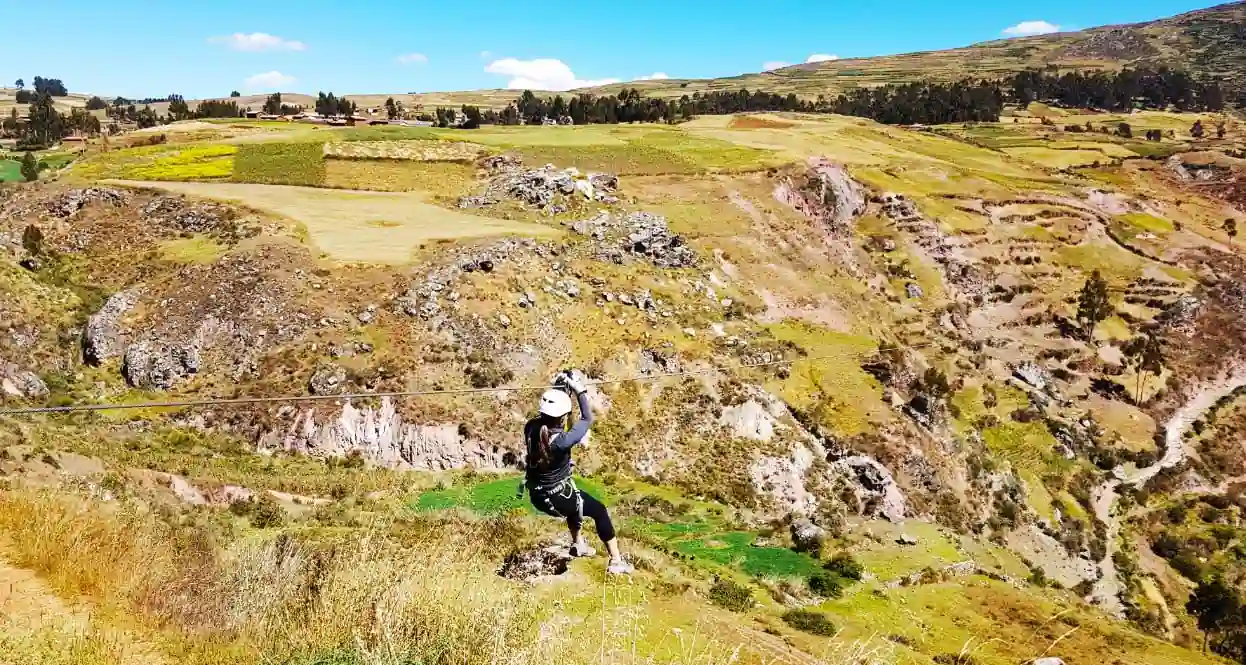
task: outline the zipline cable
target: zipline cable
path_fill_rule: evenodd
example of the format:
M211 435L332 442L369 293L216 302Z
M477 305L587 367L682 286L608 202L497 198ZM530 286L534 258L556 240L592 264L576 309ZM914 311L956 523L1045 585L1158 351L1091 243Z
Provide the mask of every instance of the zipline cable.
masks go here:
M177 408L293 402L331 401L369 398L430 396L506 392L542 391L549 389L549 385L534 386L505 386L489 388L474 388L435 390L375 392L326 395L307 395L258 397L129 403L110 403L0 409L0 416L8 416L157 408ZM815 362L843 356L833 355L779 360L759 363L738 364L708 369L638 375L617 379L586 381L586 385L604 385L650 381L666 378L702 375L719 373L729 369L743 369L792 364L804 361Z

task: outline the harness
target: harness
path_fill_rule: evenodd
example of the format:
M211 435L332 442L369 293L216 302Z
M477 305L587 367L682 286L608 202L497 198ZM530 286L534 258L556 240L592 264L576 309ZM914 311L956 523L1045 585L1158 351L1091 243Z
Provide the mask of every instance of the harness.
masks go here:
M553 497L565 499L575 497L576 515L582 522L583 518L583 498L573 478L570 474L567 478L551 485L538 485L528 486L526 480L520 484L520 495L524 488L540 496L551 514L564 518L569 517L560 512L554 504Z

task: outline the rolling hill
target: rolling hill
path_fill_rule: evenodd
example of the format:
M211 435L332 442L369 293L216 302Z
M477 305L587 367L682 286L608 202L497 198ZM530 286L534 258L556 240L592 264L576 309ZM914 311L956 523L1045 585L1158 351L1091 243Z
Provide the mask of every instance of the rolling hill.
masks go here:
M675 97L696 92L736 90L742 87L814 97L820 94L836 94L855 87L924 80L950 81L962 78L969 72L976 77L998 77L1030 68L1055 66L1061 69L1118 69L1126 66L1163 65L1185 68L1200 76L1220 78L1236 89L1246 80L1246 2L1235 2L1158 20L1136 24L1105 26L1082 31L991 41L955 49L802 64L771 71L714 79L673 79L615 84L586 90L597 93L614 93L625 87L634 87L651 96Z

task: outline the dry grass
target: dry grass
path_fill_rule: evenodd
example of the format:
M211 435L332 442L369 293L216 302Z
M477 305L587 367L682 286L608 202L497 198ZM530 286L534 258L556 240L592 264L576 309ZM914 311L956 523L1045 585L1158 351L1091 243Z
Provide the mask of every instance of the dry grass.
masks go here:
M315 244L334 258L345 261L375 263L406 263L421 244L435 240L521 234L542 236L556 233L553 229L533 224L480 217L431 205L418 194L374 192L271 185L223 183L149 183L118 181L113 184L150 187L191 195L239 202L250 207L294 219L307 227Z
M734 129L756 129L760 128L781 129L794 127L795 123L765 117L751 116L733 116L728 126Z
M334 188L400 192L405 191L425 192L440 197L454 198L470 194L475 184L475 172L473 167L464 164L445 162L429 162L401 160L327 159L325 163L325 185Z
M261 532L234 539L212 514L168 515L129 505L22 489L0 495L0 534L7 538L14 563L37 572L60 593L117 609L108 618L153 636L167 662L209 665L244 662L362 664L501 665L540 662L562 665L593 663L696 665L789 662L811 665L850 663L877 665L891 662L890 650L871 640L827 640L808 650L824 659L810 657L732 617L713 612L686 595L649 600L644 583L616 585L580 578L569 588L523 586L496 577L497 554L527 538L522 523L510 518L481 521L442 516L317 535L307 531ZM123 663L110 655L108 643L87 640L37 652L48 654L17 662L38 665ZM0 644L36 645L42 636L20 638L0 637ZM672 631L669 612L678 612L682 629Z
M397 663L526 663L541 657L540 609L532 597L497 577L481 555L480 543L491 541L487 525L457 524L397 536L374 531L344 538L329 545L282 536L245 538L218 555L208 529L180 529L129 506L107 512L71 498L15 492L0 497L0 528L12 539L15 562L45 576L58 591L124 607L176 630L181 641L213 646L183 660L187 662L225 662L226 653L243 661L279 662L341 654L346 662Z

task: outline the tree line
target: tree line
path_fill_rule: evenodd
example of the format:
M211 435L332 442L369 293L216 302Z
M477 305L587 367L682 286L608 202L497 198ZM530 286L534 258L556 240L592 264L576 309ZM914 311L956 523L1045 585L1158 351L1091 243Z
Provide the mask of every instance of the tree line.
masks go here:
M0 134L18 138L17 149L30 151L47 148L67 135L75 131L88 136L98 135L101 130L101 123L95 115L83 108L73 108L68 115L61 114L56 108L51 95L45 92L35 96L30 104L28 114L24 121L19 117L16 108L11 109L9 116L0 121Z
M790 111L839 114L866 117L885 124L941 124L961 122L998 121L1006 103L1027 105L1035 100L1061 106L1119 111L1136 108L1161 109L1172 106L1182 111L1222 111L1226 97L1216 81L1198 81L1185 72L1164 67L1129 69L1114 73L1029 70L1001 79L966 79L949 83L926 81L856 89L832 98L821 96L812 101L788 95L754 90L699 92L672 100L644 97L637 89L627 88L614 95L580 95L541 97L528 90L502 110L484 110L479 124L608 124L642 122L673 123L696 116L766 111ZM437 124L455 111L451 109L438 109Z
M1181 111L1219 111L1225 107L1225 95L1217 82L1196 80L1184 71L1161 67L1157 69L1143 68L1127 69L1116 72L1067 72L1063 74L1047 70L1030 70L1019 72L1003 80L1010 101L1023 106L1036 101L1064 107L1079 108L1092 108L1111 111L1129 110L1134 108L1163 109L1170 105Z
M38 96L44 94L55 97L63 97L69 94L67 89L61 80L37 76L32 80L33 90L26 89L24 79L19 78L14 82L17 89L15 103L26 104L33 103Z

